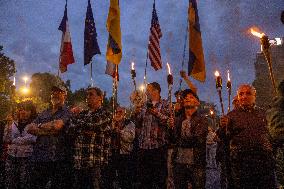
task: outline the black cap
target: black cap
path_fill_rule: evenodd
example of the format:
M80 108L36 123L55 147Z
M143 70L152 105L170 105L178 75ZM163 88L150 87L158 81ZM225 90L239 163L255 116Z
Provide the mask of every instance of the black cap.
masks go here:
M183 99L189 94L191 94L199 101L200 101L198 95L190 89L186 89L182 91L182 95L181 95Z

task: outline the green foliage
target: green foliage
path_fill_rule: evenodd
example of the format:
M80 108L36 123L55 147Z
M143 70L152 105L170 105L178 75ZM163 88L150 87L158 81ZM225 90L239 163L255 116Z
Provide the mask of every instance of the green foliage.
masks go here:
M71 107L75 106L78 107L85 109L87 107L86 100L86 90L83 88L76 90L73 94L72 92L68 93L67 100L67 105L69 105Z
M49 73L36 73L32 75L30 86L31 94L32 94L31 97L35 97L40 99L43 103L48 103L50 102L50 98L51 90L54 85L58 83L65 86L67 89L68 91L68 87L67 86L61 78L53 74Z
M14 99L15 89L12 84L14 83L9 79L16 73L15 62L8 57L3 54L5 53L2 53L3 48L4 47L0 46L0 94L0 120L1 120L5 119L8 114L13 110L14 104Z

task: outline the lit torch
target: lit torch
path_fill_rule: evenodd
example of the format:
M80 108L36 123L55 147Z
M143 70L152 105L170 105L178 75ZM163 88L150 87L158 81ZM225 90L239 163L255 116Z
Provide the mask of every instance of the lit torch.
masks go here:
M13 86L16 86L16 78L14 76L13 81Z
M228 69L227 74L227 84L228 98L228 113L230 111L231 97L231 91L232 85L230 77L230 73Z
M134 66L134 62L132 62L131 65L131 74L134 86L135 92L137 90L136 85L136 81L135 80L136 76L136 72Z
M270 75L270 79L271 79L275 94L276 94L276 87L275 80L273 72L272 65L270 49L270 45L268 35L267 37L264 33L260 33L256 31L252 28L251 29L251 33L255 36L259 38L260 38L260 40L262 48L262 52L265 58L268 65Z
M216 80L216 88L218 92L220 102L223 116L224 114L224 109L222 97L222 79L218 71L215 72Z
M173 81L173 77L171 73L171 69L169 63L167 63L168 73L167 79L168 87L168 97L170 108L170 116L172 119L174 114L173 113L172 98L172 91Z

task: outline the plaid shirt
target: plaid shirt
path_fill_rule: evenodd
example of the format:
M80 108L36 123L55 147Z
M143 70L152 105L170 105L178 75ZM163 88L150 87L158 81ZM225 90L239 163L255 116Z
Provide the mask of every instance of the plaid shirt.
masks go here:
M168 131L167 126L168 114L169 116L168 102L165 100L161 100L154 105L154 107L158 109L158 116L155 116L151 114L146 111L147 109L145 106L138 116L138 122L142 123L142 125L139 130L138 136L139 144L139 148L142 149L154 149L159 148L167 144L168 143L167 134Z
M71 120L71 126L75 131L76 134L74 154L74 166L76 169L95 168L93 167L98 166L109 163L107 162L111 154L111 147L110 149L111 143L111 114L103 108L101 108L94 112L87 110L82 112Z

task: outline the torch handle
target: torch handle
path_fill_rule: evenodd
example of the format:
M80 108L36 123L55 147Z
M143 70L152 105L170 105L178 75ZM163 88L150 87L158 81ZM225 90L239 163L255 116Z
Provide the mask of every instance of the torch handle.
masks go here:
M262 51L264 52L263 53L267 62L269 70L270 78L271 79L274 90L274 93L277 94L276 85L276 84L273 71L272 66L271 56L269 50L270 49L266 49Z
M230 112L231 106L231 94L232 93L228 92L228 112Z
M136 82L134 77L132 77L133 82L134 86L134 90L137 91L137 89Z
M222 112L223 117L224 115L224 109L223 102L221 89L219 90L218 88L218 93L221 106Z
M168 89L169 93L168 91L169 106L170 114L170 118L173 118L173 114L174 116L173 112L172 97L172 85L168 85Z

